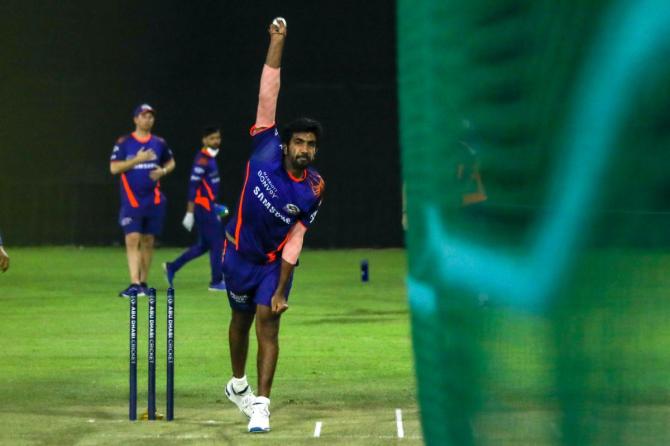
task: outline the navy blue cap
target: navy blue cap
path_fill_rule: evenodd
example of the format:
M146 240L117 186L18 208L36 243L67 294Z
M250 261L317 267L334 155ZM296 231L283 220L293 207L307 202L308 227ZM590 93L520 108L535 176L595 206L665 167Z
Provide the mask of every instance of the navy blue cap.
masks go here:
M146 104L142 104L135 108L133 115L133 117L136 117L145 112L150 112L154 114L155 114L155 110L150 105L145 103Z

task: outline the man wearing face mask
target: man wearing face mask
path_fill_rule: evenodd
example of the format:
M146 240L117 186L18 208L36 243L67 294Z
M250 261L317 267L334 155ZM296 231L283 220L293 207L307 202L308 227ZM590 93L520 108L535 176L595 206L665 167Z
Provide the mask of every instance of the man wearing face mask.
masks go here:
M221 143L221 133L218 127L205 127L202 133L202 149L196 154L191 173L189 184L187 208L182 224L189 232L196 226L198 233L198 242L173 261L164 263L163 267L168 281L172 287L175 275L185 264L209 251L210 256L211 280L208 290L213 291L225 292L226 288L222 272L222 259L223 233L221 219L218 212L219 206L215 203L220 184L220 179L216 159Z

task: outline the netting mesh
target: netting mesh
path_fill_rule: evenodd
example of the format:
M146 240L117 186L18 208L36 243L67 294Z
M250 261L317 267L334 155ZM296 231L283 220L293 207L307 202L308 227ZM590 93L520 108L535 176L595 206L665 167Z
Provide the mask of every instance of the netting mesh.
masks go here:
M670 264L670 181L665 173L670 165L670 67L666 61L670 43L670 6L658 0L567 2L515 0L398 1L399 90L402 158L408 214L409 290L423 427L427 444L563 444L568 445L669 444L670 430L664 421L670 414L670 328L670 302L665 295L670 283L666 273Z

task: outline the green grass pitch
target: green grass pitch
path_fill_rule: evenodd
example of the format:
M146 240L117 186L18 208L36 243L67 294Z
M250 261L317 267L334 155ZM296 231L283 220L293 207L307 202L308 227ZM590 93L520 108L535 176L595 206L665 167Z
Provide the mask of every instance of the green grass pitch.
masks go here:
M3 357L0 363L0 444L25 445L50 444L106 445L133 444L151 445L180 444L313 444L316 440L328 444L421 444L405 286L406 263L404 250L306 251L302 257L280 333L281 352L272 395L272 433L253 436L246 433L246 420L224 396L223 387L230 375L227 332L230 310L225 296L207 291L208 265L205 256L186 266L176 278L175 421L128 422L128 301L115 296L127 283L126 257L122 248L9 248L12 264L9 272L0 276L0 337ZM157 249L149 283L158 289L157 407L160 413L165 413L165 283L159 263L177 256L179 249ZM146 409L146 298L139 298L138 414ZM371 282L360 283L359 261L369 258ZM255 384L255 339L252 335L248 372L251 382ZM403 410L405 439L397 439L395 408ZM316 421L323 422L320 440L313 438Z
M246 420L225 398L222 387L230 375L227 340L229 309L226 297L207 291L208 265L204 257L186 266L177 276L175 422L128 422L127 417L128 367L128 301L115 296L128 280L122 248L10 248L11 270L0 276L0 445L74 444L83 445L315 444L364 445L421 444L423 440L419 422L405 285L406 259L404 250L354 250L306 251L297 272L289 308L282 321L280 359L272 397L272 433L252 436L246 433ZM574 390L590 442L572 444L649 446L669 443L670 347L669 313L670 255L662 251L605 249L581 254L547 314L523 313L493 306L472 310L473 334L478 338L481 364L480 403L472 423L477 444L514 445L562 445L560 392ZM178 254L176 249L159 249L156 255L150 282L158 287L157 403L160 413L165 411L165 286L159 263ZM138 413L146 409L146 298L139 298ZM365 285L359 279L359 261L369 258L371 281ZM395 412L402 408L405 438L397 439ZM255 382L255 340L252 336L248 375ZM317 421L323 422L320 439L312 438ZM559 377L561 368L575 374Z

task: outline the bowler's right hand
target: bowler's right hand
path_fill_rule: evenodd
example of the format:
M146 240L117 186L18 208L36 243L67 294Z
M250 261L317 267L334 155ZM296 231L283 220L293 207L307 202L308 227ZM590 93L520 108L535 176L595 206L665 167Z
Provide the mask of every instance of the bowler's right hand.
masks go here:
M187 212L184 217L182 223L183 227L188 231L190 232L192 230L194 223L194 214L191 212Z
M274 314L279 315L286 311L288 309L288 305L287 300L285 296L280 294L276 294L272 296L271 303L271 309Z
M272 39L273 38L285 38L287 34L287 28L286 24L283 20L279 20L277 26L273 23L270 24L268 31Z

